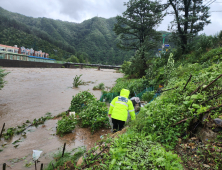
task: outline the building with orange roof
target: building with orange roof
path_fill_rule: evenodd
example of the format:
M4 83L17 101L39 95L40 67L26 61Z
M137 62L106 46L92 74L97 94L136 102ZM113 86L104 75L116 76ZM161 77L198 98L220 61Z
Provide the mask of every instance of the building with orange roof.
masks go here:
M0 51L10 52L14 53L18 53L19 49L16 44L14 47L12 46L11 46L0 44Z
M18 49L17 45L13 46L11 46L0 44L0 59L18 60L28 61L28 57L24 54L19 54L19 47Z
M53 59L50 59L49 56L49 54L41 51L42 50L38 51L33 50L33 48L29 49L24 47L23 46L18 48L17 45L13 46L11 46L0 44L0 59L17 60L29 61L38 62L47 62L52 63L57 62Z

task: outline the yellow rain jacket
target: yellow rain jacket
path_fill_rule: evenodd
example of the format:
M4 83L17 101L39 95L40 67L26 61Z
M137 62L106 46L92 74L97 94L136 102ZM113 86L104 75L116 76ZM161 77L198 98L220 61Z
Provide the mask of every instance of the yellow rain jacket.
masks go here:
M110 104L109 115L111 115L112 118L123 121L126 121L128 116L128 110L131 116L131 120L134 120L135 118L135 113L133 105L131 100L129 99L128 99L130 92L130 91L126 89L122 89L120 93L120 96L115 97Z

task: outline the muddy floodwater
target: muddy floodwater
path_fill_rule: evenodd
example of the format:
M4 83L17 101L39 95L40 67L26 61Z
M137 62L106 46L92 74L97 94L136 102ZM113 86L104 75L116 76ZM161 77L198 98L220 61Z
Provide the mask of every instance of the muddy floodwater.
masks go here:
M115 83L116 79L124 76L120 73L116 73L115 70L109 69L104 69L99 71L95 69L76 69L54 68L3 68L7 72L11 72L4 78L7 83L1 91L0 89L0 131L4 122L5 124L5 129L11 127L15 127L24 123L28 120L32 121L36 118L40 118L49 112L54 116L69 109L72 96L81 91L88 90L94 94L99 99L101 95L101 91L97 90L96 91L92 90L94 86L100 83L104 83L106 87L112 88ZM52 155L67 142L66 150L71 150L77 147L82 146L90 147L103 135L110 133L110 129L101 129L92 136L89 129L77 128L70 134L60 137L56 135L56 124L58 120L49 120L44 123L46 124L36 127L31 127L26 130L26 136L16 135L8 141L0 140L0 169L5 162L7 165L7 169L17 170L28 169L25 165L30 166L33 170L34 166L32 159L32 150L42 150L43 152L39 160L38 166L40 170L40 164L44 163L45 167L52 159ZM73 79L75 76L82 74L81 80L89 84L79 86L79 88L72 88ZM19 139L18 147L11 143Z

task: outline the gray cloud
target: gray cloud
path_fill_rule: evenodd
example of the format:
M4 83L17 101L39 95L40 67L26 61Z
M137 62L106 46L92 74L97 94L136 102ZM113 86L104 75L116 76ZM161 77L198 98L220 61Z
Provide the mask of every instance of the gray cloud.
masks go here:
M44 17L66 21L75 22L79 23L96 16L107 18L114 17L122 14L126 10L126 6L122 5L129 0L1 0L0 6L9 11L19 13L27 16L36 17L34 18L40 17ZM204 31L201 33L205 33L208 35L213 35L222 30L222 20L221 18L222 12L212 12L210 18L212 23L205 27ZM173 16L166 16L162 22L162 24L156 30L163 30L167 31L168 26L173 19ZM210 11L222 11L222 3L214 3L209 6L211 7ZM165 2L168 0L164 0L161 2Z
M222 30L222 17L221 19L222 14L222 0L221 3L214 3L211 5L209 6L211 7L209 11L210 11L210 16L211 14L210 21L211 19L211 24L207 25L201 33L205 33L207 35L214 35ZM217 11L221 11L221 12L217 12Z
M0 6L7 10L11 12L14 12L22 14L27 16L38 17L44 17L48 10L47 9L46 3L47 2L43 1L40 3L36 1L32 0L18 0L20 1L14 0L1 0L1 2Z
M61 10L60 12L67 15L71 18L73 18L78 21L80 22L86 19L93 18L91 17L97 16L107 18L114 17L118 14L121 14L125 9L126 8L122 5L125 0L86 0L77 1L69 0L63 1L65 0L59 0L61 5Z

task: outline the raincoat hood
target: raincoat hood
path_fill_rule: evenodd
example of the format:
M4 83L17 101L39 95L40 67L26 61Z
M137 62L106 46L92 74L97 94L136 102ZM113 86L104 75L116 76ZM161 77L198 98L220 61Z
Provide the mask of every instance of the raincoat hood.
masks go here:
M122 89L120 93L120 96L128 98L130 93L130 91L126 89Z

